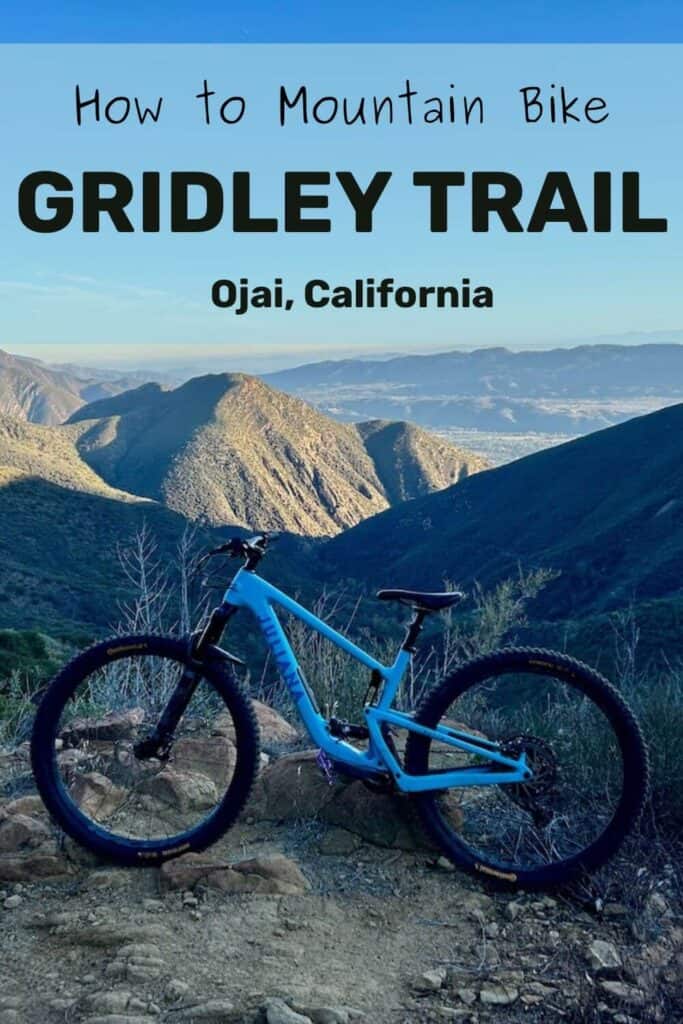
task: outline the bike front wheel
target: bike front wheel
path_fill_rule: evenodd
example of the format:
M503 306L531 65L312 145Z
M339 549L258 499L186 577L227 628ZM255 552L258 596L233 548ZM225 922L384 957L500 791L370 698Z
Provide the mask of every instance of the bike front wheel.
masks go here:
M77 842L102 857L128 866L149 866L189 851L200 851L218 839L235 820L246 801L257 770L259 749L258 730L250 700L221 659L191 665L198 682L175 730L172 742L154 756L144 752L144 745L189 663L188 640L137 635L113 638L82 653L64 668L47 689L36 715L31 744L32 766L38 790L56 823Z
M477 875L526 888L544 888L562 884L581 872L596 870L613 855L642 812L647 793L649 773L647 751L636 719L618 691L598 673L570 657L545 650L508 648L465 664L422 700L415 713L415 721L430 728L448 724L499 745L502 752L517 758L523 753L534 774L528 783L490 784L429 792L414 798L425 829L455 864ZM468 753L411 731L406 744L406 770L413 775L493 765L479 754Z

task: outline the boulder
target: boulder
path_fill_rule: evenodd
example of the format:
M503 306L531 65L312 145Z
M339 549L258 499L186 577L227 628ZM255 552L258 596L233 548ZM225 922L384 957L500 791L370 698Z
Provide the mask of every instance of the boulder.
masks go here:
M76 912L63 912L36 917L32 922L32 927L52 931L59 936L60 942L88 948L103 948L149 944L158 946L169 939L169 931L160 923L140 924L133 921L122 921L114 916L109 919L95 924L82 920Z
M269 856L263 856L246 859L233 865L233 870L248 878L261 878L278 886L288 888L292 891L304 891L309 888L308 883L298 866L294 861L281 854L276 854Z
M267 1024L312 1024L312 1020L309 1016L301 1014L292 1009L285 1001L279 998L273 998L268 1000L262 1009L262 1015L261 1019Z
M75 747L71 747L60 751L56 755L57 764L63 776L72 776L77 768L82 764L90 760L89 754L82 750Z
M16 814L22 814L34 817L40 815L46 816L47 812L40 796L36 795L27 795L14 799L0 808L0 822L6 816Z
M509 1005L515 1002L519 996L519 990L512 985L503 982L490 980L484 983L479 994L480 1001L485 1004L495 1006L500 1006Z
M440 967L435 969L424 971L415 981L413 986L417 991L426 993L438 991L444 984L446 980L447 972L445 967Z
M599 983L601 989L606 995L623 1004L632 1007L644 1007L646 1000L644 991L636 986L616 980L601 980Z
M159 947L155 944L144 942L138 942L125 945L119 949L114 960L105 969L105 976L136 983L156 980L162 973L166 966Z
M108 777L96 772L76 774L70 788L70 794L82 812L92 819L98 821L106 820L116 811L127 797L127 792L124 788L114 785Z
M211 737L201 736L181 737L174 742L172 750L173 769L183 772L199 773L209 778L221 792L225 790L231 778L236 758L234 745L230 739L221 735L215 735Z
M138 727L144 721L145 713L142 708L133 708L122 711L113 711L99 717L82 717L73 719L61 735L62 740L69 746L76 746L86 740L111 741L118 741L131 738Z
M359 846L361 842L360 838L355 834L341 827L333 827L326 831L321 840L319 845L319 849L322 854L331 855L348 855L354 852Z
M9 854L0 856L0 880L4 881L19 882L34 881L47 878L63 876L69 874L71 870L69 863L62 853L57 849L55 844L48 844L26 853Z
M286 755L272 762L262 772L256 782L247 813L258 819L278 821L290 821L302 818L316 818L345 829L377 845L407 849L431 848L413 816L408 803L400 798L371 791L360 781L338 781L331 787L316 765L316 751L309 750Z
M319 816L324 808L334 798L334 792L343 787L330 787L316 765L316 752L310 750L286 755L272 762L264 768L254 787L247 813L257 818L268 820L286 821Z
M602 939L595 939L590 944L587 951L587 958L591 968L596 974L603 975L608 975L619 971L622 966L622 961L618 951L613 943Z
M277 748L291 745L299 741L299 732L279 714L267 704L253 699L252 704L258 723L261 742L263 746ZM235 734L231 716L227 712L218 716L215 721L214 730L218 735L222 735L234 742Z
M190 889L200 882L208 887L231 893L256 893L280 895L296 895L304 893L310 886L296 864L281 854L265 857L252 858L232 865L212 860L209 856L190 853L164 864L160 870L163 883L171 889Z
M0 881L21 882L69 874L70 866L62 851L58 848L49 824L44 816L45 810L39 798L26 796L7 803L0 810ZM40 819L26 812L37 806L43 811Z
M183 814L196 810L205 810L214 806L219 798L215 784L209 777L199 772L189 771L180 771L168 765L160 772L143 781L137 788L138 793L148 795L157 801L178 810Z
M22 850L33 849L40 846L51 838L50 828L43 822L21 813L14 813L7 816L0 824L0 853L15 853Z

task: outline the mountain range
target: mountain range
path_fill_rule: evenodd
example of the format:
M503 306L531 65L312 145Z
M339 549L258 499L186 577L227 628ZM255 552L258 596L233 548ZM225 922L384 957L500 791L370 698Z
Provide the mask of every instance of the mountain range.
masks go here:
M632 394L683 395L683 344L612 345L598 344L557 349L512 351L504 347L490 347L467 352L453 350L435 354L399 356L387 359L350 359L312 363L266 375L265 379L275 387L286 390L325 386L396 385L425 394L441 394L448 384L452 393L464 396L507 395L516 393L535 398L593 396L600 399Z
M295 549L307 548L305 537L329 535L389 506L450 484L486 467L485 461L407 423L370 422L353 426L331 420L299 399L276 392L255 377L221 374L194 379L175 389L149 383L81 406L65 424L35 424L20 416L0 412L0 614L3 625L51 623L57 631L89 625L100 628L111 622L130 588L116 553L148 524L164 564L172 565L188 522L198 525L200 543L215 544L213 526L250 527L290 531ZM35 383L51 382L30 365Z
M152 384L84 406L71 416L67 428L80 427L75 443L81 458L110 486L158 501L189 519L212 524L250 525L311 536L333 534L395 503L429 493L486 468L486 461L408 423L371 422L354 425L335 422L299 399L277 392L257 378L239 374L217 374L196 378L171 391Z
M351 423L373 419L408 420L429 428L548 434L575 435L593 431L683 399L683 344L656 342L645 344L618 344L602 343L541 351L530 350L514 352L502 347L387 358L328 360L264 375L262 379L274 388L309 401L330 417ZM39 360L0 353L0 411L36 423L59 424L83 406L152 381L174 388L193 375L188 371L120 371L69 364L49 365Z
M38 425L18 416L0 412L0 620L5 624L53 622L56 628L103 628L127 585L116 562L116 549L147 522L157 538L163 559L169 562L188 522L198 523L200 543L213 543L236 525L288 531L265 565L266 575L308 597L317 587L350 580L352 590L368 593L380 585L439 588L445 578L471 588L476 580L487 587L530 567L550 568L560 574L543 592L533 612L535 619L555 622L592 617L592 634L605 629L605 613L636 600L655 623L679 621L683 564L683 404L675 404L488 471L482 461L409 423L372 420L352 424L333 420L296 397L279 392L260 379L233 373L199 377L175 388L148 383L80 405L63 425ZM670 393L679 386L679 379L670 380Z
M683 399L683 344L616 345L598 344L541 351L511 351L503 347L371 360L351 359L313 363L264 376L273 386L311 401L326 413L348 421L372 417L407 418L423 426L440 429L454 427L506 433L535 432L573 434L587 433Z

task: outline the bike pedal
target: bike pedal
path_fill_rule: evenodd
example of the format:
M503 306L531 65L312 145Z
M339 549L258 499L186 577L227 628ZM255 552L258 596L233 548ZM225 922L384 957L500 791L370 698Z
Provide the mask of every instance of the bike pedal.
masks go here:
M316 764L325 778L329 786L335 785L337 778L337 774L333 762L322 748L318 752L316 758Z

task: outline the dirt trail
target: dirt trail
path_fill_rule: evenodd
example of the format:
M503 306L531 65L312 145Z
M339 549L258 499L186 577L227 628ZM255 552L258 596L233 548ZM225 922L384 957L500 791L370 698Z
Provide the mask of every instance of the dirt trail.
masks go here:
M311 888L306 894L282 896L224 893L198 884L193 891L169 891L157 870L132 871L85 863L68 880L3 886L0 965L0 1024L42 1024L61 1021L103 1024L190 1024L195 1021L264 1021L268 1024L341 1024L356 1019L379 1024L430 1021L607 1021L674 1020L661 1009L680 969L683 933L663 901L647 942L637 939L620 904L608 904L603 921L556 897L490 893L460 874L435 865L432 855L379 849L339 829L308 822L280 827L257 823L239 825L210 855L217 862L283 853L299 864ZM596 949L609 960L610 948L616 953L617 964L598 967Z

